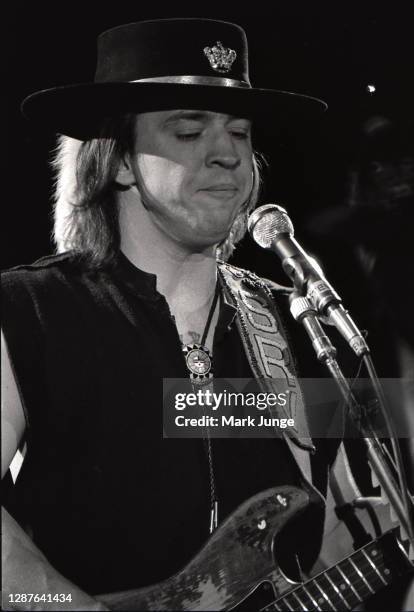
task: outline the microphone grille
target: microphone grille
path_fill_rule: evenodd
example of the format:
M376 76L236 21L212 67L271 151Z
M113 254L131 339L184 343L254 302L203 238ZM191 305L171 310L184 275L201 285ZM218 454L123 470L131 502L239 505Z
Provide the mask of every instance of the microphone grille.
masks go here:
M275 204L267 204L258 208L250 215L248 223L248 229L250 234L257 244L263 248L270 248L274 239L278 234L285 233L293 236L294 232L293 225L285 209Z

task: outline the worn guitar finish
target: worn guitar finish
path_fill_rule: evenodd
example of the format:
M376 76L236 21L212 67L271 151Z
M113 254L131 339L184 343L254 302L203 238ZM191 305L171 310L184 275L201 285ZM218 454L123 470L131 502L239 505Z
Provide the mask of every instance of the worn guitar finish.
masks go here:
M240 505L213 534L201 550L184 569L165 581L140 589L105 595L97 597L113 610L226 610L244 606L248 609L281 610L349 610L385 585L390 583L394 575L412 567L404 550L392 534L388 534L376 541L370 543L337 565L303 584L293 583L285 577L274 561L273 542L275 536L293 516L303 511L311 501L307 491L291 486L282 486L261 492ZM260 585L266 586L267 599L263 600ZM384 548L390 553L391 562L385 561Z

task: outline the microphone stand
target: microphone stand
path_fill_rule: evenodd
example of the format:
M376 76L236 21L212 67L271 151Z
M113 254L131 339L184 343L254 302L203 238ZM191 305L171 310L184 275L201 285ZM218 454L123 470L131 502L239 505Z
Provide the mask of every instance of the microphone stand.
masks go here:
M304 297L295 289L290 300L291 313L296 320L302 323L311 341L319 361L325 364L335 381L350 411L350 416L360 429L363 435L363 440L367 449L368 459L371 468L410 541L414 546L414 536L412 519L413 501L407 489L404 472L397 442L393 439L397 463L399 467L401 491L398 486L390 467L380 441L371 425L363 407L358 401L348 381L344 375L336 359L337 351L323 329L317 316L317 312L308 298ZM382 391L377 383L374 387L379 400L383 402ZM391 436L394 435L393 428L387 415L384 415ZM371 360L366 367L371 368L370 374L372 379L373 366Z

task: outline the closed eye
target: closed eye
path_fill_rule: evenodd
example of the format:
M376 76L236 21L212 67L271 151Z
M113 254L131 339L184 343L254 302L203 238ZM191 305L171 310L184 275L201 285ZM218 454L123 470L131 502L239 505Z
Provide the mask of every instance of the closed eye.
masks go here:
M192 132L178 133L175 135L177 139L184 141L188 141L195 140L201 135L201 131L196 131L198 132Z
M241 140L248 140L250 137L250 133L249 131L239 130L231 130L230 132L232 135L234 137Z
M177 139L184 141L196 140L202 133L201 131L195 131L197 132L192 132L178 133L175 135ZM229 133L235 138L239 140L248 140L250 137L250 132L242 130L229 130Z

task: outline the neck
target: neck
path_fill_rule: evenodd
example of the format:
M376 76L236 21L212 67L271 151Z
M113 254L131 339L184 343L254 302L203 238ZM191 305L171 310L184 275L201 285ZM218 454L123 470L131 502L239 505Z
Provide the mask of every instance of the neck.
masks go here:
M148 212L141 203L137 201L136 194L132 195L128 192L123 192L119 207L119 217L121 240L121 250L133 264L142 270L157 275L157 289L166 299L174 315L189 313L208 308L214 293L216 281L216 266L215 245L197 252L191 251L171 238L155 225Z

